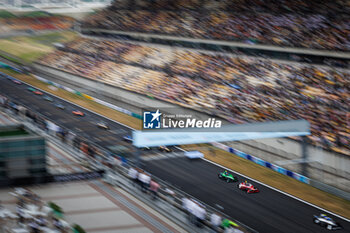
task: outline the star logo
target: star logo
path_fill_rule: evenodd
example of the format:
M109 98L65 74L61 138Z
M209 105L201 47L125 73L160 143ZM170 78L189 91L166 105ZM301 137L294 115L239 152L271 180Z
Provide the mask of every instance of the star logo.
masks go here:
M158 110L154 113L151 113L151 114L153 117L151 121L152 122L155 120L159 121L159 117L163 114L159 112L159 109L156 109Z
M158 108L157 111L153 112L143 112L143 128L146 129L157 129L161 128L161 119L162 112L161 114Z

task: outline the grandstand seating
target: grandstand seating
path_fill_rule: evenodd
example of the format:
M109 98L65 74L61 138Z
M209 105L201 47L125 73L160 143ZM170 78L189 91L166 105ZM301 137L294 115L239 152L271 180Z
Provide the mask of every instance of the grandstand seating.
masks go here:
M301 47L317 49L337 50L350 51L350 18L345 9L350 9L349 4L345 1L284 1L281 5L278 1L274 2L262 0L232 0L219 1L205 0L201 1L197 0L186 1L182 0L172 1L168 0L146 1L135 1L119 0L113 2L112 6L90 17L83 23L83 27L92 28L101 28L114 30L161 34L193 38L210 39L230 41L239 41L252 44L262 44L293 47Z
M124 42L79 38L67 44L63 50L52 53L41 60L43 64L107 83L122 88L200 110L204 109L221 116L235 123L258 121L305 118L310 121L312 134L311 138L313 142L331 149L345 153L349 153L350 132L347 121L346 114L350 112L349 101L350 73L346 71L339 71L328 68L302 64L275 62L271 60L220 54L193 50L135 44L128 42Z

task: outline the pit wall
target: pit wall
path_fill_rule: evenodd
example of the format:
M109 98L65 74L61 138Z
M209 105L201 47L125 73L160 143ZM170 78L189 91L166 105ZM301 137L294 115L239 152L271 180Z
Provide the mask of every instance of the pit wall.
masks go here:
M141 119L141 109L154 108L179 108L179 106L159 100L153 99L137 93L132 92L106 84L101 84L100 82L72 74L50 67L36 63L32 66L37 73L50 75L50 80L35 76L40 80L63 89L99 103L134 117ZM247 143L244 145L239 143L235 145L243 150L242 151L220 143L214 145L233 154L249 160L263 166L271 169L275 171L316 187L323 190L344 198L350 200L349 187L349 178L343 178L349 175L346 171L342 170L347 163L339 162L328 165L337 166L328 168L334 172L341 170L343 173L341 177L336 174L332 174L324 171L324 167L310 167L308 170L308 177L301 175L295 171L299 170L294 166L293 171L274 164L273 161L267 161L270 155L275 153L277 149L271 146L261 143L260 147L265 147L264 154L260 151L264 148L254 148L255 152L253 153L246 151L249 147ZM108 95L111 100L115 100L127 103L140 108L140 112L136 113L112 104L100 99L92 97L91 94L97 95L100 91L104 96ZM278 150L279 159L273 159L278 161L284 159L294 159L298 157L296 154L287 152L283 150ZM199 113L193 110L193 115L201 119L210 117L210 115ZM313 146L308 146L308 150L311 158L319 156L310 154L319 152L313 150ZM331 161L335 153L324 154L321 155L328 158L323 161ZM294 148L295 152L300 153L301 147L299 143L295 142ZM72 86L81 87L77 90L85 89L88 93L84 93L69 88ZM349 162L350 158L344 157L344 161ZM251 154L258 155L260 158L250 155ZM63 82L68 85L63 85L58 82ZM282 141L290 141L287 138ZM273 139L276 141L281 139ZM54 78L55 82L52 81Z

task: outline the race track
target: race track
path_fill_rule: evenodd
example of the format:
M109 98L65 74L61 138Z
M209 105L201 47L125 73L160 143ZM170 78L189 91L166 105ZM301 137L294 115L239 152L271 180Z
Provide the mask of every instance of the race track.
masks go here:
M252 181L262 192L255 194L247 194L237 188L237 183L227 183L218 179L217 174L223 169L204 160L190 161L182 157L169 158L165 156L145 161L146 170L206 203L212 206L219 205L223 207L223 212L260 232L272 233L279 232L298 233L309 232L320 233L329 231L313 223L312 218L313 214L318 214L322 212L318 209L287 196L262 185L256 184ZM0 94L5 94L18 103L39 112L58 124L76 132L101 146L107 147L116 145L121 142L123 136L130 135L131 129L108 120L104 118L56 98L52 97L55 103L62 103L67 108L62 110L55 107L53 103L44 100L42 96L38 96L26 90L28 86L24 84L20 85L16 84L5 78L0 78ZM350 222L331 216L346 228L337 232L350 232ZM108 131L97 128L96 123L100 121L107 122L112 129ZM70 112L77 109L87 114L85 117L76 117ZM238 175L236 175L240 181L247 180Z

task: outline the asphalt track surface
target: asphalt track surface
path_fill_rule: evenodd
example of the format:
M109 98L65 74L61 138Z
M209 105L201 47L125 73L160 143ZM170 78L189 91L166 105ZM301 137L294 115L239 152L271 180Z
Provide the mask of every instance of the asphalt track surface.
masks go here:
M323 213L318 209L280 193L262 185L252 183L260 189L260 193L252 194L248 194L242 191L237 188L238 183L227 183L218 179L217 174L223 169L219 167L203 160L191 161L185 158L165 158L161 159L150 160L145 162L146 170L204 202L214 207L218 205L223 207L223 212L232 217L260 232L273 233L278 232L295 233L312 232L316 233L329 232L329 231L313 223L312 218L313 215ZM28 86L24 84L20 85L16 84L10 80L4 78L0 78L0 92L8 96L19 104L23 105L30 109L34 109L55 122L72 130L102 146L106 147L115 145L121 142L123 136L130 135L131 130L128 128L78 107L53 96L54 102L49 102L27 90ZM342 225L344 229L337 232L350 232L350 222L346 221L334 216L328 215ZM107 131L102 129L97 128L96 123L100 121L107 122L111 129ZM80 117L74 116L71 112L77 109L85 113L86 117ZM62 110L55 107L54 103L61 103L67 108ZM237 174L234 174L240 181L249 180Z
M33 93L28 90L28 86L24 83L19 85L8 79L0 77L0 92L8 96L16 103L41 114L56 124L74 132L75 134L91 141L102 147L107 148L122 145L129 147L131 147L131 143L125 142L123 139L124 136L131 135L131 129L120 124L116 123L96 114L90 112L84 109L51 95L45 93L41 96ZM97 122L103 122L108 124L109 130L102 129L97 126ZM156 152L159 153L158 149L154 149L150 151L139 150L141 154L152 154ZM86 115L82 117L73 115L72 111L79 110ZM51 102L46 100L42 97L49 95L54 100ZM54 105L58 103L62 104L66 109L60 109Z

